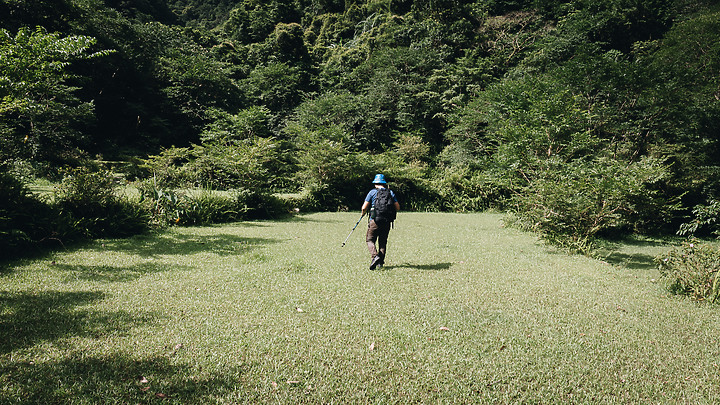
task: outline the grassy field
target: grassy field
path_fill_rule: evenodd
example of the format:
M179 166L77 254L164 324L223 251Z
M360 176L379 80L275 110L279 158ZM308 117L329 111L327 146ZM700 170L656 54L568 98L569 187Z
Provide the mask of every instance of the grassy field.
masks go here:
M363 221L343 249L341 245L359 214L324 213L298 216L287 221L251 222L199 228L175 228L158 235L119 240L102 240L48 257L5 264L0 273L0 403L168 403L191 404L236 403L676 403L720 403L720 319L716 308L667 295L651 259L668 248L653 241L633 241L607 249L605 261L561 254L539 243L532 235L503 227L500 214L441 214L401 213L390 238L387 266L378 271L369 271Z

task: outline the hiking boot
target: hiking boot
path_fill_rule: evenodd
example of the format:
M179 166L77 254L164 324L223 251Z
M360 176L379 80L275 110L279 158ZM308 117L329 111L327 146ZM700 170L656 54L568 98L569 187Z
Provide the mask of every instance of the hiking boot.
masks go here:
M372 270L373 270L379 265L382 260L380 256L376 256L372 258L369 269Z

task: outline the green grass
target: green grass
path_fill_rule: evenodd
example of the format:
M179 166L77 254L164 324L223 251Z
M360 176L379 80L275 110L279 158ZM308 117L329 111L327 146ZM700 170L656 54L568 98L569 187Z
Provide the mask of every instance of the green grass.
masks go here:
M720 399L720 320L715 307L668 295L650 259L668 247L649 241L617 245L603 260L564 255L539 243L532 235L503 227L499 214L437 214L401 213L391 236L386 267L370 272L362 222L344 248L339 247L358 218L357 213L302 215L286 221L239 223L216 227L176 228L158 235L94 242L80 248L44 258L10 263L0 274L0 403L393 403L717 403Z

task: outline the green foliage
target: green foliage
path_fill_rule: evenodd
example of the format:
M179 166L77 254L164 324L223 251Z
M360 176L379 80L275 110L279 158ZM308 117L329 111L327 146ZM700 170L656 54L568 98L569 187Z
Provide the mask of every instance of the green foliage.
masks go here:
M95 39L85 36L63 36L58 33L49 33L40 26L33 30L21 28L14 35L0 28L0 116L4 117L0 123L0 160L20 158L42 161L63 161L79 153L78 149L83 146L81 128L92 122L92 103L81 101L76 95L78 88L67 83L77 77L68 70L72 62L107 55L107 51L93 53L90 49L96 43Z
M489 172L474 170L467 166L456 166L448 168L442 172L442 176L434 186L437 191L442 209L454 212L473 212L482 211L492 208L504 208L505 201L509 196L509 190Z
M689 242L656 258L659 269L663 277L668 283L670 291L676 294L686 295L696 300L714 302L720 297L720 249L716 246L694 242Z
M295 111L295 122L303 128L302 133L313 134L312 137L342 142L355 150L380 149L380 141L373 137L374 133L369 121L371 112L367 103L368 99L364 97L355 95L345 91L326 93L317 98L305 101ZM302 144L312 143L318 139L297 139ZM290 124L286 129L287 133L297 130ZM316 133L320 131L321 135L317 135Z
M363 197L363 190L368 187L371 177L375 171L375 165L372 158L366 154L351 153L343 143L331 140L325 140L319 135L317 141L302 146L301 151L297 157L298 163L303 169L297 173L297 180L314 203L310 204L316 209L346 210L361 205Z
M240 188L264 190L278 188L285 184L289 169L293 167L287 163L282 143L270 135L269 125L270 113L265 107L252 107L233 115L219 110L214 110L209 114L215 119L208 124L201 136L203 143L187 148L169 148L145 161L147 170L163 187L202 187L223 190Z
M37 0L32 2L0 1L0 101L0 161L24 161L50 175L61 164L80 164L83 156L101 155L108 160L145 159L144 171L132 175L145 180L144 207L160 223L201 223L252 214L240 204L211 194L201 196L178 193L176 189L251 190L247 209L277 210L270 192L302 192L302 209L350 209L360 202L374 172L389 175L405 209L466 211L506 207L511 200L517 216L550 239L581 250L595 237L611 231L664 231L688 219L691 206L697 209L684 231L714 230L713 201L720 199L720 132L718 6L711 1L619 0L497 0L462 2L443 0L310 1L306 0L188 0L127 2L115 0ZM85 223L66 195L63 234L80 228L105 230L94 218ZM102 207L115 204L110 197L94 204Z
M266 190L272 186L276 177L272 170L281 161L280 156L279 144L275 139L257 137L236 142L220 143L206 143L202 145L194 145L190 152L192 158L186 165L185 170L192 174L194 184L224 190L235 188L242 188Z
M177 193L174 189L163 187L156 177L141 181L137 184L137 188L140 194L140 203L149 214L149 223L152 228L163 228L180 222L182 213L180 205L182 194Z
M665 154L675 162L677 175L676 187L686 193L685 199L688 206L707 204L709 200L720 198L720 169L718 165L720 158L720 138L716 137L720 129L720 74L720 57L720 12L715 11L682 21L675 25L660 43L657 51L644 57L649 64L656 77L655 90L650 94L656 101L662 125L658 131L661 135L657 148L658 152Z
M401 133L396 137L398 138L394 145L396 153L403 162L410 164L422 164L430 160L430 145L426 142L424 142L422 136L417 133Z
M288 210L283 200L266 192L242 189L225 192L214 191L206 189L190 191L179 191L175 189L161 187L155 179L143 181L137 185L141 195L141 204L150 214L150 224L156 228L163 228L174 225L204 225L253 219L259 219L278 218L287 214Z
M146 22L158 21L164 23L173 23L177 21L177 16L175 16L169 8L166 0L146 0L130 2L122 0L104 0L105 4L119 11L125 16L130 19Z
M657 160L645 159L630 165L608 159L598 159L589 161L580 160L536 174L524 190L512 199L512 208L514 213L526 227L535 231L551 243L573 251L588 253L592 247L593 239L599 235L621 230L633 224L632 219L639 209L662 209L651 205L663 207L668 202L651 186L667 177L667 168ZM638 207L637 199L642 199L648 207Z
M107 237L123 237L141 233L148 229L148 217L147 213L138 202L126 197L118 196L114 177L108 172L102 171L94 172L83 168L71 170L67 173L55 192L53 205L58 210L59 228L59 237L69 240L84 238Z
M222 29L225 34L232 39L242 43L254 43L261 42L267 38L273 31L278 23L284 23L297 22L297 13L293 10L291 2L274 0L270 1L252 0L244 0L238 2L237 6L230 12L227 21L222 25Z
M204 190L199 193L194 193L188 194L180 201L178 209L180 213L178 223L182 225L203 225L235 221L242 219L245 213L246 207L238 207L235 200L231 197L214 193L208 190Z
M236 114L230 114L225 111L216 109L210 110L208 114L211 120L205 127L201 135L202 142L220 142L224 143L249 139L256 137L265 138L271 136L270 123L272 117L271 113L267 108L260 106L254 106L240 111Z
M171 187L186 187L192 185L195 180L195 176L186 165L192 157L191 148L181 148L174 147L163 150L159 154L149 156L148 159L144 160L142 166L145 170L145 174L152 176L152 182L162 184Z
M479 140L476 149L485 150L493 154L496 161L505 166L515 166L522 170L541 166L544 161L551 160L568 161L589 155L597 148L599 141L593 130L595 116L583 97L551 77L534 77L515 81L505 81L485 92L476 105L484 110L483 122L486 123L485 139Z
M706 205L698 205L693 208L692 212L694 217L689 222L681 224L681 225L677 233L679 235L693 235L707 233L709 232L717 236L720 236L720 223L718 223L718 219L720 219L720 201L712 200Z
M289 211L285 200L266 191L258 190L239 189L233 192L236 209L242 213L242 220L248 219L252 220L263 219L278 219L287 216Z
M570 3L572 8L562 21L563 30L574 31L591 41L599 44L608 49L615 49L628 51L633 43L655 38L662 36L670 23L676 2L664 0L652 0L640 2L632 0L577 0Z
M307 81L306 73L297 67L291 66L282 62L272 62L265 65L260 65L255 67L250 73L247 78L241 81L240 86L246 95L246 97L257 100L258 104L265 106L273 112L282 112L286 113L299 104Z

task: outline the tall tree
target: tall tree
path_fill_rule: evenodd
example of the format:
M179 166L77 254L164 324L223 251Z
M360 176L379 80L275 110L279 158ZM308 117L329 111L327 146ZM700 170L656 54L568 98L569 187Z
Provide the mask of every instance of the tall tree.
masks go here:
M14 35L6 30L0 30L0 117L0 159L26 159L38 161L60 161L72 157L82 145L84 130L93 119L93 104L79 99L75 94L78 88L70 84L71 80L78 79L68 68L70 64L79 60L94 58L107 55L108 51L91 53L90 49L95 43L95 39L87 36L62 36L56 33L49 33L44 29L39 27L34 30L22 28Z

